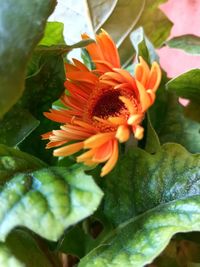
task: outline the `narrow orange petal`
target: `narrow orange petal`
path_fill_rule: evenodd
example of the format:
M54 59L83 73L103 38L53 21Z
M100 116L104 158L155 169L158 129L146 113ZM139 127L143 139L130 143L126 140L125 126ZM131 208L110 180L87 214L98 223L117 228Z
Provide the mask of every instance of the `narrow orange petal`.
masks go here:
M102 31L99 35L96 36L97 42L98 43L100 47L102 52L103 52L104 59L113 65L113 67L119 68L120 66L120 61L118 51L115 44L111 38L108 33L103 30Z
M148 89L152 89L153 93L154 92L157 90L161 80L161 70L157 62L153 62L149 76L148 83L147 81L146 88Z
M109 117L108 120L109 121L114 124L117 125L125 124L126 123L126 119L122 117Z
M126 98L128 97L120 96L119 99L123 102L130 113L131 114L135 112L136 110L136 108L130 100L131 99Z
M101 171L101 177L102 177L109 173L114 167L115 166L118 159L118 144L117 140L113 140L113 143L112 154L110 158L104 166Z
M88 71L89 72L88 68L81 62L78 60L74 58L72 60L77 68L82 71Z
M136 90L137 93L137 88L135 80L128 71L127 71L123 69L115 69L117 68L113 69L123 77L125 82L128 82L133 89Z
M133 125L138 124L141 122L144 116L144 114L142 113L138 113L140 114L134 114L129 117L127 122L128 122L129 125Z
M120 143L126 142L129 138L130 136L130 132L129 128L125 125L120 125L117 130L115 137L118 139Z
M96 153L94 154L93 159L92 157L93 162L100 163L105 161L109 159L112 153L112 140L111 140L107 142L101 146L96 149Z
M98 82L98 77L91 72L81 71L71 71L66 74L66 77L71 80L90 83L91 84L96 84L94 83Z
M95 148L100 146L114 137L115 133L111 132L112 133L100 133L92 136L84 141L84 148Z
M90 149L90 150L82 154L76 158L77 162L83 162L87 161L87 160L92 158L93 157L95 152L96 152L96 149Z
M56 156L68 156L77 152L83 148L83 142L79 142L77 143L76 143L64 146L64 147L59 148L55 150L54 149L53 155Z
M140 101L142 108L143 113L145 111L151 106L152 102L150 97L143 85L138 81L136 79L137 86L139 91L140 97Z

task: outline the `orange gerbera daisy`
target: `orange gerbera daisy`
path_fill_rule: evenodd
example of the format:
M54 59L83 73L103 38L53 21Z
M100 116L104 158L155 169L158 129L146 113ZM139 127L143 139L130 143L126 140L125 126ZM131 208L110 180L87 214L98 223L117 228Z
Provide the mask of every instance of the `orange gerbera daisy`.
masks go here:
M119 55L116 47L110 36L103 30L96 38L96 43L89 44L86 48L90 56L96 67L95 70L89 70L84 64L73 58L73 64L66 64L66 79L65 86L68 94L64 93L60 99L68 109L61 109L57 110L53 109L48 112L44 112L46 117L62 124L59 130L54 130L43 135L43 139L48 139L51 141L47 144L47 148L65 145L54 150L54 156L67 156L77 152L83 149L87 151L77 157L77 161L89 165L106 162L101 172L101 177L110 172L116 164L118 157L118 142L122 143L127 141L132 133L137 140L142 139L144 130L141 125L145 112L153 103L155 99L155 93L159 85L161 77L161 71L158 64L154 62L150 69L146 62L140 57L140 62L135 69L135 78L128 71L121 69ZM81 38L86 39L90 37L85 34Z

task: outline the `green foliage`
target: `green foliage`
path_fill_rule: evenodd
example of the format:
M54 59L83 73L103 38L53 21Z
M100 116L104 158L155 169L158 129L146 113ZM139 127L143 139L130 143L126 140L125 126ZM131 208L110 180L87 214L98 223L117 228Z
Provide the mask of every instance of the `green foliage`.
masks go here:
M65 25L59 22L45 22L56 4L54 0L45 1L41 0L27 1L0 0L0 34L1 38L0 55L1 62L0 77L0 151L0 267L60 267L64 265L60 260L60 253L76 255L80 258L79 267L114 267L118 266L151 267L189 267L198 266L200 250L200 153L200 143L199 100L200 76L199 69L191 70L170 81L162 70L162 82L156 94L156 101L143 119L144 138L137 143L130 138L128 144L120 146L120 155L116 167L102 180L99 175L99 168L86 168L76 162L74 156L63 158L52 157L52 151L45 150L45 142L41 140L41 134L57 129L60 125L45 118L43 114L53 107L60 108L60 97L64 91L66 55L74 48L83 48L83 60L90 69L95 68L84 47L94 41L92 39L80 41L72 45L66 44L63 35L64 25L68 29L68 36L72 39L75 26L81 29L88 23L91 30L98 33L102 27L112 36L118 46L122 64L127 64L134 55L143 57L150 66L153 61L159 61L155 48L161 46L169 34L172 24L158 8L165 0L107 0L86 0L87 20L84 12L77 13L69 0L65 3L68 9L65 15L68 21ZM198 54L198 37L188 35L170 40L166 43L171 47L182 48L189 53ZM182 107L178 102L178 96L191 100L187 107ZM130 65L128 69L133 76L134 65ZM75 4L79 5L83 0L77 0Z
M66 228L91 214L97 207L102 197L102 193L96 186L91 178L84 174L83 170L79 169L71 170L61 167L52 167L37 170L35 171L23 171L12 173L7 183L2 187L0 204L1 208L0 215L0 239L4 240L8 233L16 226L24 226L44 237L48 239L56 241L60 237L64 230ZM87 183L83 182L87 179Z
M16 229L8 236L5 243L0 243L0 262L1 266L8 267L22 267L26 266L37 267L60 267L62 266L56 254L52 253L47 249L47 247L45 251L43 245L46 243L38 238L34 238L36 237L32 234L27 232L21 229ZM29 249L27 253L27 248Z
M0 69L0 116L4 115L16 102L21 96L24 89L24 82L27 63L34 48L42 36L46 20L52 11L55 5L56 0L36 0L29 2L22 0L17 1L11 0L6 1L2 0L0 2L0 24L2 25L0 31L1 40L0 55L1 68Z
M200 89L199 84L200 86L200 69L193 69L189 71L180 75L181 76L176 77L168 82L166 86L169 91L174 92L179 96L185 98L200 102L200 95L199 93Z
M183 50L188 53L194 55L200 55L200 37L193 35L187 34L189 35L186 35L175 37L166 42L166 43L169 47Z
M183 147L173 144L169 144L163 146L154 156L139 149L132 150L126 155L122 157L116 169L109 175L105 181L101 182L101 186L105 194L104 200L102 206L103 211L106 216L113 224L117 228L110 234L111 236L106 239L91 253L82 260L80 266L109 266L143 266L153 260L164 248L175 233L200 230L199 204L200 200L199 193L199 186L200 175L199 171L200 161L200 155L192 155L186 151Z

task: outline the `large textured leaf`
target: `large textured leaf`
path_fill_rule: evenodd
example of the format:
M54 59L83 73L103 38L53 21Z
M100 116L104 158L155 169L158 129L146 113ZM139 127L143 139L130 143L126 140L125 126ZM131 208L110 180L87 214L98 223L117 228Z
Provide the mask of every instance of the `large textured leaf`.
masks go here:
M140 17L143 11L145 1L143 0L138 1L132 0L118 0L117 4L113 12L110 16L102 26L102 28L106 30L112 37L113 39L117 44L119 46L128 35L136 24ZM119 21L119 17L120 19L120 24Z
M141 26L144 28L144 31L147 36L152 43L157 47L158 47L166 40L169 35L172 25L172 24L169 20L159 8L160 4L166 1L167 0L146 0L144 9L142 14L139 20L135 26L135 29ZM133 50L131 42L128 36L124 41L119 48L119 51L121 58L123 64L130 61L129 60L133 57L133 54L134 50Z
M49 251L47 247L44 247L44 241L35 238L30 234L21 229L16 229L8 236L5 243L0 243L0 266L5 267L43 267L61 267L61 263L56 255Z
M86 0L87 7L91 21L93 27L95 31L97 31L111 14L113 11L113 10L118 2L118 0L99 0L95 1L91 0Z
M0 2L0 37L1 41L0 52L0 108L0 116L7 112L12 105L17 101L22 94L24 87L24 82L26 70L26 66L32 51L42 36L46 20L54 8L56 1L54 0L35 0L31 1L21 0L17 1L11 0L6 1L2 0Z
M111 222L117 227L113 232L108 239L104 240L101 245L82 260L80 267L91 266L127 266L142 267L146 264L151 262L165 247L173 235L178 232L200 231L200 155L193 155L186 151L182 146L175 144L164 145L156 154L152 155L142 150L137 149L129 151L128 155L124 155L115 169L107 177L105 181L100 183L105 193L105 197L102 206L102 211Z
M200 69L193 69L189 71L180 75L181 76L176 77L168 82L167 85L168 90L175 92L179 96L190 99L200 102Z
M66 228L74 224L93 213L99 204L103 194L95 184L90 176L84 174L82 169L72 170L60 167L54 167L46 169L42 169L31 172L23 172L17 173L11 177L9 181L2 188L0 196L0 239L5 241L5 238L11 230L17 226L24 226L35 232L45 238L55 241L58 239Z
M188 35L190 34L186 35L175 37L166 42L166 43L169 47L174 48L181 49L190 54L195 55L200 55L200 37L193 35Z
M164 205L162 205L143 214L114 230L112 237L106 240L96 249L83 259L79 265L79 267L90 267L94 266L103 267L105 266L110 267L126 266L127 267L142 267L149 263L151 263L154 258L159 255L169 242L172 236L178 232L183 232L199 230L200 231L200 196L195 196L185 199L177 200Z

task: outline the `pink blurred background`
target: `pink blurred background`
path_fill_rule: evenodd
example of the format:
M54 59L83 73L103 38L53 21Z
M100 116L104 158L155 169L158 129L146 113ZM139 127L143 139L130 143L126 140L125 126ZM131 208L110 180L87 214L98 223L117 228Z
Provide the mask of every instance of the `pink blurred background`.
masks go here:
M194 34L200 36L200 0L170 0L164 4L160 6L161 9L168 17L174 24L169 38L185 34ZM200 68L200 56L195 56L189 55L184 52L180 50L165 47L160 49L159 53L161 66L167 71L169 77L173 77L178 75L192 68Z

